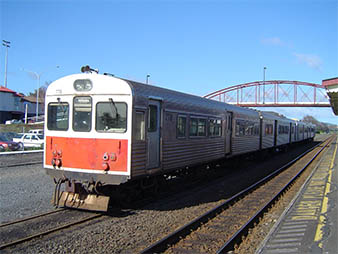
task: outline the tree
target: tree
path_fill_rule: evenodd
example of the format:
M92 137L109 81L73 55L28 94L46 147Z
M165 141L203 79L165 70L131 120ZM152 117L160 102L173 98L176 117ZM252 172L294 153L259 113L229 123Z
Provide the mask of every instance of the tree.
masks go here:
M321 122L320 122L313 117L308 115L304 116L304 117L302 121L305 122L314 124L316 127L316 131L319 132L329 132L330 130L329 125L325 123Z
M44 108L45 102L46 91L48 87L51 83L51 81L46 81L44 85L40 87L39 88L39 93L38 100L40 105ZM37 89L33 90L35 91L29 93L27 96L29 97L36 98L37 94Z

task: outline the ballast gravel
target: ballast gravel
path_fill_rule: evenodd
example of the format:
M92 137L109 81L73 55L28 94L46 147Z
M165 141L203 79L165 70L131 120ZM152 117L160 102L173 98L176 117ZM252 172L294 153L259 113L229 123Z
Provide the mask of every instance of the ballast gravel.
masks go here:
M19 246L3 250L3 253L136 253L188 222L220 203L234 191L248 184L255 177L259 177L256 172L265 173L269 165L276 164L276 158L270 164L265 162L259 163L265 167L260 169L253 167L245 171L238 169L229 173L228 178L221 182L212 182L208 188L196 188L184 191L161 199L140 209L132 210L123 210L120 214L109 217L105 216L95 220L44 237ZM54 187L52 180L47 176L45 178L45 172L41 173L42 168L33 170L28 167L28 173L20 177L30 179L29 174L36 175L33 178L39 179L40 183L43 187L36 191L41 195L41 204L36 204L40 209L51 209L50 200ZM29 203L36 202L37 196L32 201L26 194L27 203L21 206L19 205L15 206L20 209L19 215L22 217L26 208L32 212L37 210ZM28 187L29 183L24 183L20 182L21 188L33 191L36 187ZM11 176L13 177L12 183L14 188L18 188L15 182L15 176ZM277 158L287 157L287 154L279 154ZM0 201L7 200L1 193ZM14 192L10 192L11 198Z
M48 211L54 209L51 205L51 200L54 188L53 180L45 173L42 164L39 164L15 167L0 167L0 223L2 223ZM42 153L38 154L31 154L23 156L13 156L15 155L7 156L1 155L0 157L1 163L6 164L23 163L29 161L33 161L42 160Z

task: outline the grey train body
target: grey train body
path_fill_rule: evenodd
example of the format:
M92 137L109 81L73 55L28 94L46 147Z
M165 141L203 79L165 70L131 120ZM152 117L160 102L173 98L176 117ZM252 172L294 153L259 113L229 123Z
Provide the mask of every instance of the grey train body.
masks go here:
M298 121L288 119L275 113L261 112L254 110L235 106L195 96L132 81L126 80L133 91L133 118L131 165L131 179L162 173L181 168L233 156L281 147L293 143L314 138L314 126Z

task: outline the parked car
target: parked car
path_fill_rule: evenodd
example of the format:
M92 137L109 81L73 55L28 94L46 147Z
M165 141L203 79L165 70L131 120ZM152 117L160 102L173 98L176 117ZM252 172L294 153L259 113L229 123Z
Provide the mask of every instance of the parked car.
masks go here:
M20 120L16 119L11 119L13 120L9 120L5 121L5 124L19 124L24 123Z
M37 134L42 135L44 134L44 130L42 129L31 129L33 130L29 130L29 133Z
M12 138L13 142L14 141L21 139L22 137L25 133L15 133L15 134ZM14 140L15 139L17 140Z
M5 135L1 134L0 135L0 151L5 151L7 149L12 151L16 151L21 149L23 146L24 145L20 142L18 142L10 141Z
M18 142L19 142L23 143L24 147L42 147L44 143L44 136L42 135L30 133L25 133L27 134L23 134L20 138L13 138L13 141Z
M0 134L6 137L8 139L6 140L12 141L12 140L16 135L17 137L17 133L13 132L1 132Z

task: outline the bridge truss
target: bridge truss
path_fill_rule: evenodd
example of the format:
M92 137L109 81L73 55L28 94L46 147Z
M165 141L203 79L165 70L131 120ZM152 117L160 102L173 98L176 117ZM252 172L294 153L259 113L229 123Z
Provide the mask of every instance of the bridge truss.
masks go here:
M204 96L206 98L224 102L245 107L330 107L329 99L324 86L318 84L298 81L280 80L272 80L268 81L258 81L232 86L219 90Z

